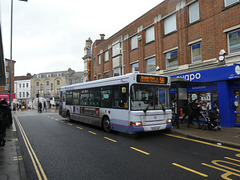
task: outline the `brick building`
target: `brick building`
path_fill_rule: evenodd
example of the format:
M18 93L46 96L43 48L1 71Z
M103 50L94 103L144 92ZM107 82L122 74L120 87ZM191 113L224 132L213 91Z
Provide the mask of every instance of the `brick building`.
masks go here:
M4 65L6 69L5 68L6 72L6 84L4 86L0 86L0 100L2 99L6 99L8 103L9 101L10 103L10 61L9 59L5 59L5 63L4 64L6 65ZM14 87L14 71L15 73L14 69L16 61L12 60L12 85L11 83L12 89L12 94L11 98L12 100L15 99L15 93L13 93Z
M199 87L189 87L189 96L192 100L198 98L205 109L208 107L212 108L214 103L218 104L222 116L220 124L224 126L240 126L240 108L238 108L240 89L240 66L236 64L240 62L240 0L166 0L161 3L107 39L101 34L101 39L95 40L92 46L91 66L89 66L89 76L88 80L93 80L121 75L128 73L137 71L145 73L160 74L168 75L172 77L183 77L189 80L198 81L202 83ZM172 93L174 96L174 89Z

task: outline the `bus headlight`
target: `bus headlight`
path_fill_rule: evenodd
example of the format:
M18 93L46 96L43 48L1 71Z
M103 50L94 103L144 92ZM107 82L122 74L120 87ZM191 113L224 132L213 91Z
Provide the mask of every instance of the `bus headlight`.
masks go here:
M143 124L140 122L130 122L130 125L133 126L141 126Z
M167 123L172 123L172 119L167 119Z

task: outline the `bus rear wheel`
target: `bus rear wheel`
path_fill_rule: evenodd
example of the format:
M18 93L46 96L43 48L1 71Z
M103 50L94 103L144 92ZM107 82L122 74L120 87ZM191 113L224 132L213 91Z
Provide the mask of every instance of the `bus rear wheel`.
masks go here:
M71 121L70 114L68 111L66 117L68 121Z
M103 120L102 127L103 125L103 130L106 132L110 132L111 131L110 120L108 117L104 117Z

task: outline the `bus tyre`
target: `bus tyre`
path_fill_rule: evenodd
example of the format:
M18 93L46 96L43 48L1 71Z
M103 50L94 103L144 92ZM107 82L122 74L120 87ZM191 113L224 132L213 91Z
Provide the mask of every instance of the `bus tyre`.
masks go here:
M110 122L109 118L108 117L104 117L103 120L103 125L102 123L103 127L103 130L106 132L110 132L111 131Z
M70 114L68 111L66 117L68 121L71 121Z

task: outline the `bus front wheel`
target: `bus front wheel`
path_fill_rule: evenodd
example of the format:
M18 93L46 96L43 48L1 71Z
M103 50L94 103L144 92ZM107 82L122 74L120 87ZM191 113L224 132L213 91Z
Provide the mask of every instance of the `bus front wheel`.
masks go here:
M110 120L108 117L104 117L103 122L103 128L105 132L110 132L111 131Z

